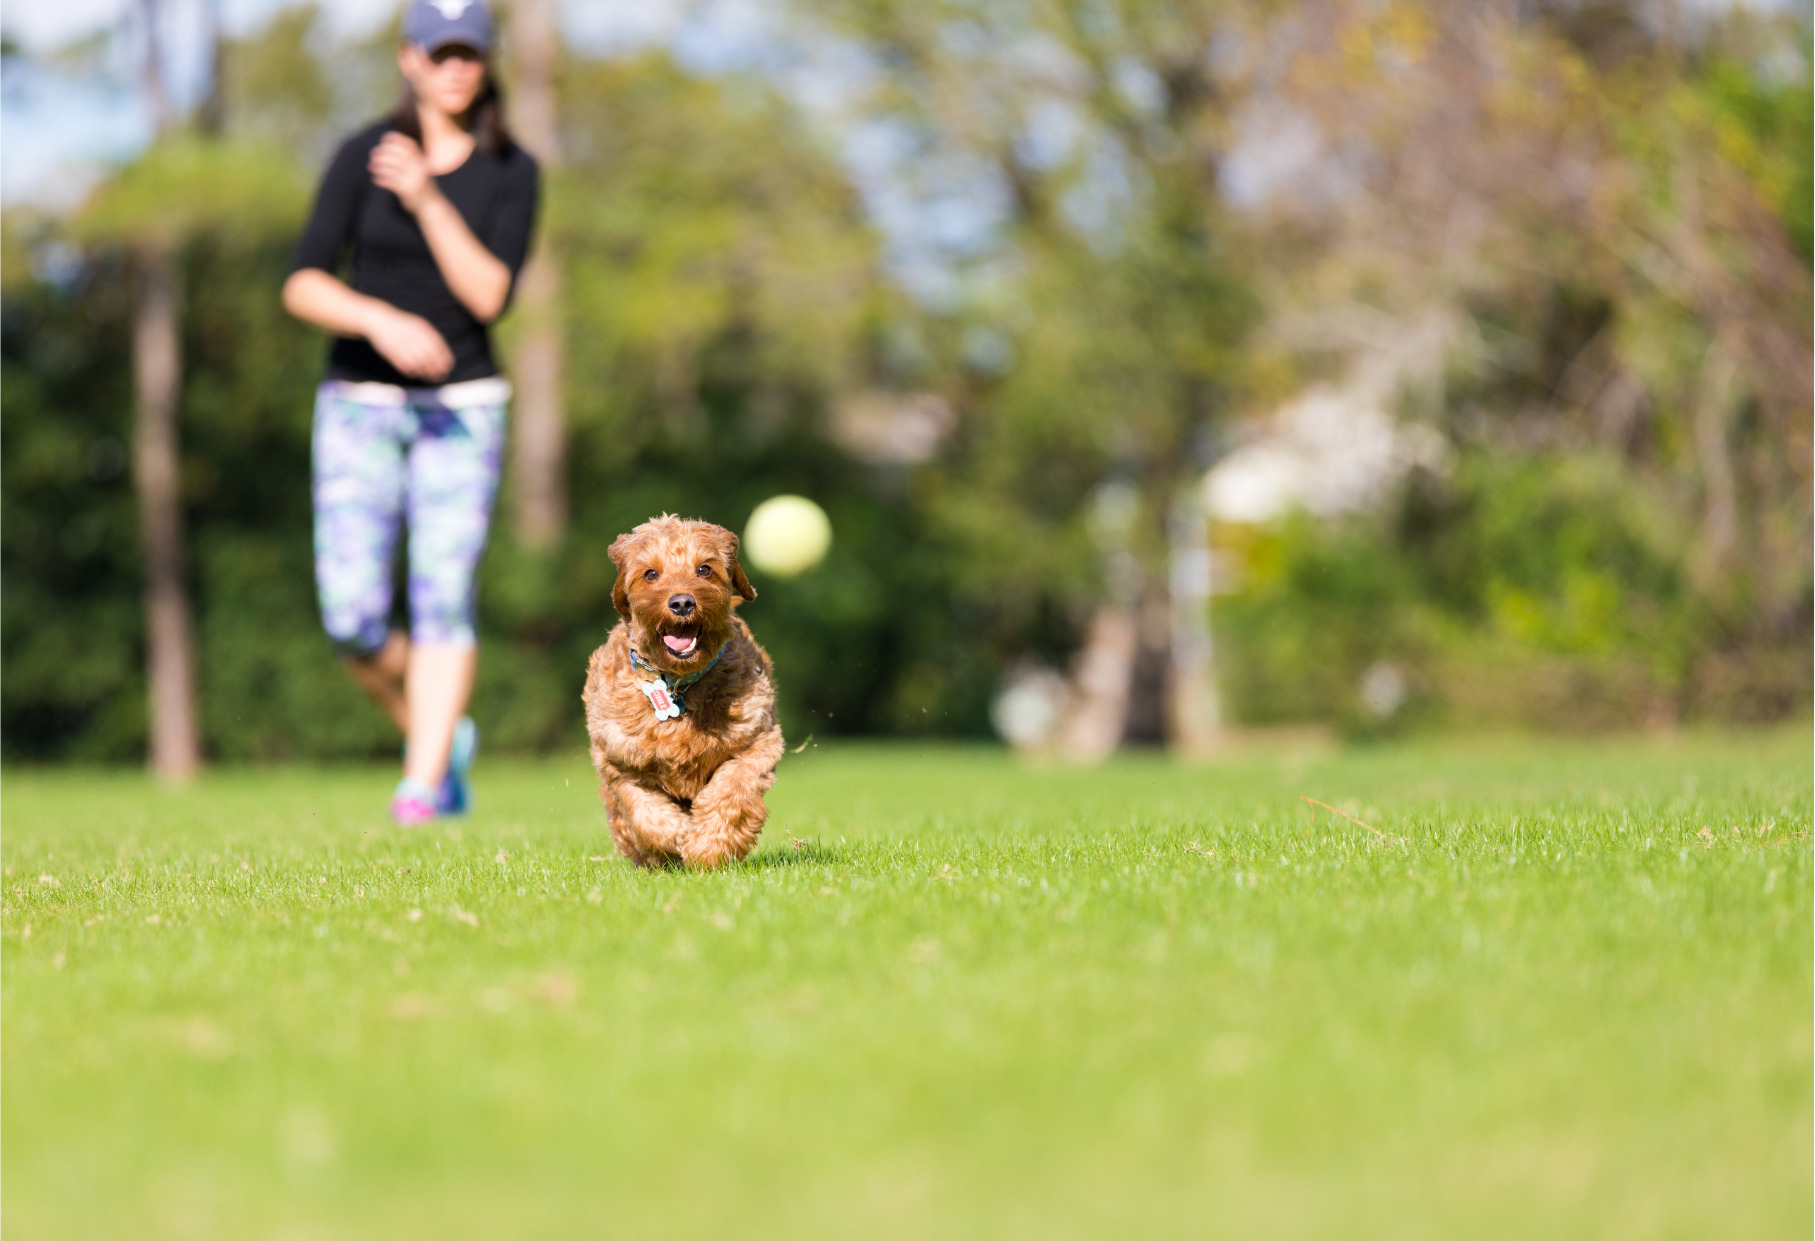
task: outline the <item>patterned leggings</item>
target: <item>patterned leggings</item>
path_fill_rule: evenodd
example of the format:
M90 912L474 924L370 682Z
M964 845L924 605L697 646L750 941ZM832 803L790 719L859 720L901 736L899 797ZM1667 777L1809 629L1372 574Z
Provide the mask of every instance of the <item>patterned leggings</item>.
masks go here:
M476 643L474 574L487 537L501 463L508 390L501 381L474 393L480 382L436 391L330 381L319 386L314 416L313 463L316 573L324 626L339 651L358 658L374 654L388 638L393 591L393 565L399 526L408 523L408 593L411 635L414 642L466 646Z

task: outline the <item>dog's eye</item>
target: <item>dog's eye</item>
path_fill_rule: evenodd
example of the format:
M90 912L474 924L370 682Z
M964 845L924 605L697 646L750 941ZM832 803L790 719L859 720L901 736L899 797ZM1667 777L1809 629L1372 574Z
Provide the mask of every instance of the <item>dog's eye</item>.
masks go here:
M659 579L659 573L657 570L652 568L645 571L643 575L645 581L653 582Z
M709 578L712 574L712 570L710 564L700 564L697 569L697 575L703 578Z

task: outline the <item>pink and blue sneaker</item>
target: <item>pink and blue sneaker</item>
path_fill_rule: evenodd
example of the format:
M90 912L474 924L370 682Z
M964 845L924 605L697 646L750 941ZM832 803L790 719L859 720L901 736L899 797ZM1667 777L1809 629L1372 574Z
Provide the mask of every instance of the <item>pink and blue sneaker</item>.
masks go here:
M463 716L457 724L450 753L448 768L436 797L436 808L441 815L463 816L471 810L472 796L470 781L470 769L478 750L479 738L476 726L472 718Z
M416 826L439 817L465 815L471 808L470 768L478 750L478 730L470 717L462 717L456 727L447 770L438 790L408 778L399 781L391 802L391 816L400 827Z
M437 792L423 783L406 778L400 781L393 795L390 806L391 817L396 824L403 827L411 827L423 824L437 817Z

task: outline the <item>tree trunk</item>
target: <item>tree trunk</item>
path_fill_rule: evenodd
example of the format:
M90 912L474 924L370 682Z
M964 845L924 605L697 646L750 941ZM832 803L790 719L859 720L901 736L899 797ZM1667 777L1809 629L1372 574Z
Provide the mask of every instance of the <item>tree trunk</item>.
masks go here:
M566 528L568 509L565 482L565 432L562 393L564 381L564 349L560 318L560 276L543 243L523 274L518 296L519 311L528 321L520 334L514 357L514 520L518 539L527 548L547 549L559 543Z
M567 521L563 392L565 367L560 272L544 229L521 279L515 302L523 323L514 357L515 396L513 465L514 521L518 539L526 548L545 549L560 543ZM551 0L515 0L509 18L515 70L513 109L516 132L547 174L561 162L557 102L554 81L559 45Z
M1734 563L1739 531L1739 501L1728 427L1738 392L1739 367L1725 332L1717 335L1705 354L1694 416L1696 454L1703 487L1704 509L1696 568L1704 589L1727 595L1736 576L1751 566Z
M1059 751L1068 759L1092 764L1108 757L1121 743L1127 722L1130 691L1139 644L1139 634L1134 609L1112 603L1099 608L1092 619L1082 651L1078 655L1072 680L1073 704L1059 731Z
M181 376L178 279L174 255L163 245L149 243L138 250L140 287L134 322L135 422L133 466L146 564L145 602L150 728L150 765L156 776L178 784L192 778L200 766L201 752L196 704L192 623L184 576L177 413Z
M156 776L170 783L188 782L199 769L201 757L191 616L184 572L177 417L182 371L179 319L180 295L175 255L167 242L145 241L134 249L139 285L133 332L135 411L133 466L145 560L146 653L150 739L148 762ZM161 65L160 0L139 0L146 42L142 84L160 138L175 123Z
M172 104L166 89L161 58L162 43L160 26L162 7L161 0L139 0L140 19L144 25L144 56L141 82L157 136L161 136L169 130L174 122Z
M1169 595L1171 630L1170 728L1172 747L1185 754L1202 754L1215 749L1220 730L1220 707L1214 675L1214 649L1210 623L1213 563L1209 539L1209 519L1199 495L1201 488L1193 485L1180 492L1169 522Z
M225 132L225 42L222 36L222 0L207 0L203 7L206 26L205 39L208 52L209 83L207 91L197 108L196 125L199 132L210 137L219 137Z

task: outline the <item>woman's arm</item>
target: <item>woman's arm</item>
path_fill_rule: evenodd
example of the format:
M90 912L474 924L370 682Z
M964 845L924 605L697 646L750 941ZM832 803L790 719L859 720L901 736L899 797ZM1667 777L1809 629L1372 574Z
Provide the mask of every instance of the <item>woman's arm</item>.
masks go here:
M419 224L442 275L458 300L482 323L490 323L502 312L510 293L513 272L475 236L454 206L443 196L429 171L421 146L403 134L388 133L373 151L369 164L374 184L395 194Z
M345 143L328 166L298 247L293 270L283 287L282 302L288 313L336 335L365 338L400 372L430 382L438 382L452 369L452 352L436 330L426 320L354 291L334 276L351 233L367 180L367 155L374 139L365 133Z
M381 300L356 292L326 270L307 266L292 273L283 285L283 306L293 316L336 335L364 338L401 373L436 383L450 372L455 360L443 337L427 320L401 310Z

